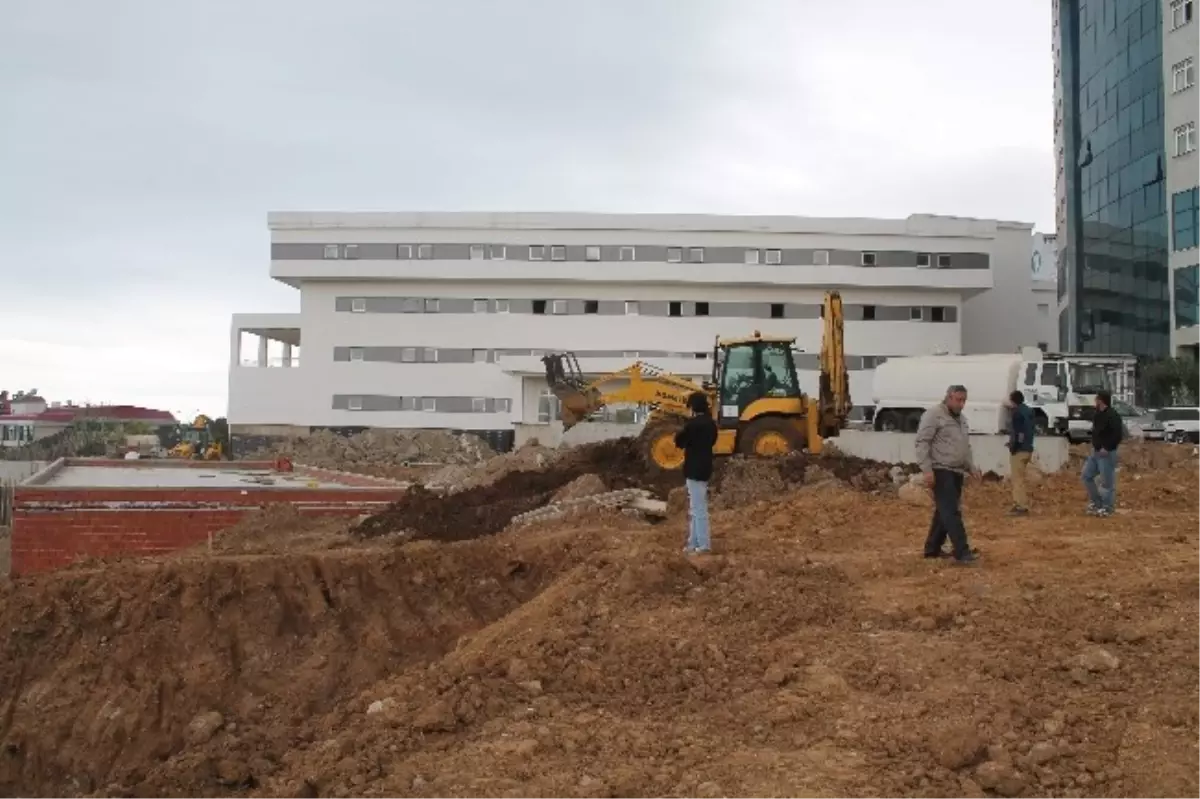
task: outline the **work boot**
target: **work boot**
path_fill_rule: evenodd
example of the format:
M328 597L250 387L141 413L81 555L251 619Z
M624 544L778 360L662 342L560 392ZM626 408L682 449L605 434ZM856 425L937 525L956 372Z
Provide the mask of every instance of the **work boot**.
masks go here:
M926 559L944 559L952 557L952 553L944 549L934 553L925 552L922 556Z
M961 556L957 556L953 558L955 565L972 565L978 562L979 558L977 550L970 550Z
M1029 514L1028 508L1018 507L1020 506L1015 506L1011 508L1008 515L1016 517L1019 516L1025 516Z

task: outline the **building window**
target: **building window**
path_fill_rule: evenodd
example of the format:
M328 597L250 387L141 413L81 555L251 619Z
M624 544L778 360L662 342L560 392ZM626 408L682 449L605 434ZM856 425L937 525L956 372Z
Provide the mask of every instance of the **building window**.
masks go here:
M594 300L586 300L584 303L584 314L598 314L598 301Z
M472 412L477 413L483 413L487 412L487 398L475 397L472 400Z
M678 301L672 301L668 303L668 317L678 317L682 316L682 303Z
M917 256L916 264L918 268L929 268L932 264L931 255L928 253L918 253Z
M433 258L433 244L419 244L417 250L418 259L425 260L429 260Z
M366 303L365 298L353 298L351 301L351 312L356 313L366 313Z
M625 301L625 315L639 315L639 307L637 301Z
M507 299L497 299L495 302L495 313L510 313L510 301Z
M697 302L695 305L695 316L709 316L710 307L708 302Z
M566 261L566 246L556 245L551 247L551 259L554 261Z
M601 250L600 246L594 245L588 245L585 250L585 257L587 261L601 261Z
M876 318L876 305L862 305L863 319L865 321L874 321Z
M689 248L689 261L692 263L704 263L704 248Z
M344 257L347 259L358 259L358 244L347 244L344 248Z
M436 349L432 348L423 348L422 362L429 363L436 363L438 360L438 353Z
M1171 4L1171 26L1172 30L1179 28L1192 21L1194 13L1194 4L1193 0L1174 0Z
M500 398L495 400L495 412L506 413L511 412L511 400L508 398Z
M948 254L939 254L937 257L937 264L938 268L950 268L952 264L952 255Z
M473 302L473 313L487 313L489 309L489 301L486 299L475 299Z
M910 307L910 321L923 321L923 309L920 307Z
M935 323L941 323L946 321L945 308L941 306L936 306L931 308L931 321Z
M671 247L667 249L667 262L674 263L678 263L682 262L682 249L677 247Z
M620 248L620 261L634 261L636 258L636 252L634 247L628 246L624 246Z
M424 302L424 311L427 313L438 313L440 308L440 301L436 298L427 298Z
M1195 82L1195 64L1193 58L1189 58L1176 64L1172 68L1172 92L1181 92L1193 86Z
M485 363L489 361L488 355L489 351L485 349L474 349L472 352L472 360L476 363Z
M1194 326L1198 324L1200 293L1198 289L1198 265L1194 264L1174 270L1174 287L1175 328L1180 328Z
M1181 156L1190 153L1196 149L1196 131L1194 122L1189 122L1184 125L1174 128L1175 144L1175 156Z
M555 300L551 302L553 315L564 315L568 313L568 301L564 300Z
M411 245L405 244L399 244L397 247L397 258L403 260L407 260L412 258L412 250Z
M490 245L490 260L506 260L506 245Z
M1037 304L1037 308L1039 316L1043 317L1048 318L1050 313L1050 308L1049 304L1042 303Z
M408 363L416 363L416 348L407 347L401 349L401 362Z
M423 397L421 400L421 408L423 412L436 412L436 398L432 397Z
M325 244L323 251L323 259L338 259L340 256L340 249L338 244Z
M760 255L759 250L755 249L753 250L745 250L744 255L744 264L759 264Z
M553 420L559 418L559 399L548 389L543 389L539 395L538 412L538 423L549 423Z
M829 265L830 261L830 255L828 250L816 250L813 254L813 265Z
M348 410L355 411L359 411L363 410L363 401L362 397L349 397L347 403Z
M765 253L765 263L769 265L778 265L782 263L782 251L778 249L768 249Z
M1200 189L1194 188L1176 193L1172 196L1172 207L1173 249L1179 251L1197 247L1200 230L1198 219L1198 196Z
M529 247L529 260L534 261L542 261L545 257L545 247L541 245L534 245Z
M402 298L401 303L401 311L404 313L420 313L423 307L423 301L419 298Z
M780 319L785 318L785 306L781 303L774 303L770 305L770 318L775 319Z
M470 245L470 260L483 260L485 256L485 246L481 244Z
M360 347L351 347L349 351L349 360L352 362L360 362L364 361L364 349Z
M546 312L546 308L547 304L546 300L532 300L532 313L536 315L544 315Z
M876 265L877 258L876 257L876 253L872 252L861 252L861 266L868 266L872 267Z

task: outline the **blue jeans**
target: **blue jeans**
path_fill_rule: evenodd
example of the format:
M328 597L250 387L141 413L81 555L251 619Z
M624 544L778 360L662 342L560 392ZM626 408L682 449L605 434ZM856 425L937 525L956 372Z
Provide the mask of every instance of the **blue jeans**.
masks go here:
M704 481L687 479L686 485L689 501L689 536L687 546L687 550L706 552L710 550L709 529L709 521L707 501L707 493L708 483Z
M1088 457L1082 469L1081 478L1086 489L1091 504L1097 508L1112 512L1115 507L1115 499L1117 456L1116 451L1109 451L1103 456L1096 452ZM1097 475L1102 478L1104 485L1103 492L1098 488L1095 481Z

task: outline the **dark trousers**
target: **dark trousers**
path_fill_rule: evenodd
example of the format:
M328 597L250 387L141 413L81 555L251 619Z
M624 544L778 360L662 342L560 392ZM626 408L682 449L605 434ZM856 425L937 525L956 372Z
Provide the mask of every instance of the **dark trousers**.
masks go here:
M969 548L961 511L961 498L964 480L964 475L950 470L934 469L934 484L933 488L934 510L929 532L924 549L926 555L937 555L942 549L947 537L951 540L954 557L962 557L968 553Z

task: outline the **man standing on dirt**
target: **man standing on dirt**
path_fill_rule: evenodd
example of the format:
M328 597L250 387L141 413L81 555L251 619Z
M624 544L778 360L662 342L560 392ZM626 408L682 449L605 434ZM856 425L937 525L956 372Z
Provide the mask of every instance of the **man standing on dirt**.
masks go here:
M684 550L688 554L705 554L710 552L709 524L707 500L707 488L713 469L713 448L717 439L717 428L710 411L707 398L703 393L697 392L689 396L687 404L693 415L675 437L675 445L684 450L685 459L683 469L689 501L689 538Z
M1107 518L1113 514L1115 506L1117 451L1124 434L1124 425L1119 415L1111 406L1111 392L1102 390L1098 392L1095 401L1096 412L1092 424L1092 437L1093 453L1086 459L1081 476L1089 497L1088 514ZM1103 480L1104 490L1099 490L1096 484L1097 475Z
M977 561L977 553L970 549L961 512L961 497L966 474L978 475L972 459L968 425L961 414L967 398L966 387L953 384L947 389L944 400L923 414L915 440L916 457L927 484L933 491L934 511L924 550L924 558L952 557L956 563L968 564ZM949 536L953 552L944 552L943 546Z
M1010 474L1012 485L1013 506L1009 515L1020 516L1028 514L1029 505L1026 472L1034 450L1035 426L1033 415L1029 407L1025 403L1023 393L1018 390L1011 393L1007 405L1011 412L1009 445L1010 455Z

